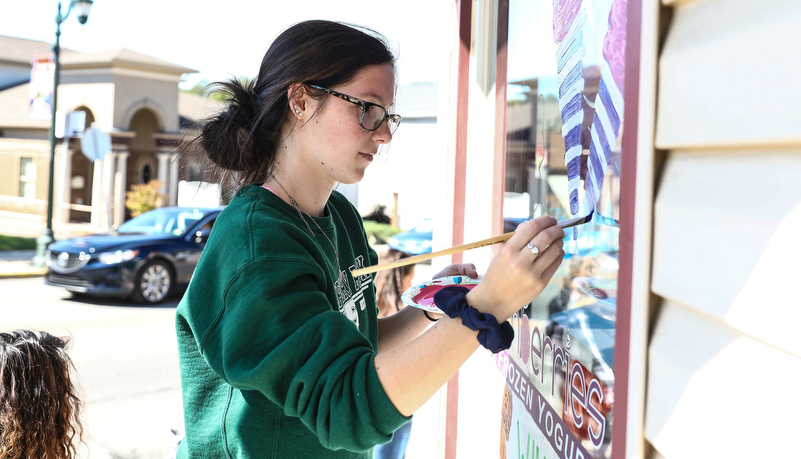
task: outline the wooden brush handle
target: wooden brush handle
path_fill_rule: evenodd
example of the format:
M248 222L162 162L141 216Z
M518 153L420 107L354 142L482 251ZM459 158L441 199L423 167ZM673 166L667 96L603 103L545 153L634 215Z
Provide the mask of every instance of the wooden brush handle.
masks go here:
M441 256L449 255L463 252L469 250L496 244L506 241L513 236L516 232L509 232L501 235L478 241L453 247L439 251L410 257L392 262L380 264L352 271L353 277L376 272L383 270L414 264ZM592 216L592 211L589 216L576 218L557 222L557 226L564 228L575 226L588 222Z

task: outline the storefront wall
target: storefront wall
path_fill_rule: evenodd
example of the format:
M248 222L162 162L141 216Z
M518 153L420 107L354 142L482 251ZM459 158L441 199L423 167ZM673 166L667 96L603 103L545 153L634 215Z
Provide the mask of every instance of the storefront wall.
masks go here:
M801 313L801 303L792 292L793 261L801 255L797 229L801 219L801 192L795 183L801 175L801 132L798 113L801 90L793 81L801 61L801 44L794 38L801 25L801 4L788 0L753 2L743 0L629 1L625 96L626 134L621 138L620 221L617 319L615 332L613 421L608 445L597 451L582 441L591 457L636 458L788 456L800 401L792 397L749 398L749 394L785 393L784 385L801 376L801 341L795 328ZM451 156L453 224L447 245L495 236L503 209L504 185L530 183L529 169L515 175L529 152L536 157L535 133L514 133L512 117L501 132L497 121L506 107L498 108L500 71L491 68L496 59L510 67L515 55L499 46L490 60L481 51L499 23L485 20L494 8L503 21L503 4L478 1L470 5L469 70L460 72L456 62L450 98L460 101L451 121L455 146ZM497 374L509 362L480 351L462 369L442 400L443 442L439 457L539 457L561 457L547 434L534 441L538 419L508 437L502 416L508 402L517 410L526 403L503 394L512 385ZM486 268L494 249L488 248L465 253L462 259ZM754 364L770 373L764 378L741 371ZM512 190L534 194L537 186ZM544 146L552 137L547 134L538 137ZM514 109L542 110L544 105ZM468 115L460 125L459 109ZM499 143L499 131L507 140Z
M796 437L801 400L783 395L801 375L801 340L796 326L801 320L801 300L793 292L801 248L798 238L801 215L801 189L796 185L801 173L801 89L795 80L801 69L801 43L797 38L801 23L801 5L797 1L698 0L664 3L674 11L660 58L656 145L666 155L654 206L653 291L659 301L649 346L645 436L654 449L653 457L791 457L797 455Z
M645 344L649 304L650 229L654 156L653 139L651 135L636 137L638 123L651 133L653 122L654 69L658 18L653 8L647 9L648 18L642 52L632 60L638 68L631 70L631 94L626 92L627 125L630 130L629 162L623 161L630 169L628 182L621 180L619 171L607 175L615 202L606 202L604 213L609 218L620 219L622 228L606 232L616 235L610 239L615 261L620 258L622 308L625 326L617 331L617 345L606 349L605 356L615 353L614 377L608 367L601 388L593 392L595 407L601 409L600 392L606 397L602 414L595 416L589 436L589 412L584 412L585 422L560 423L555 416L569 420L575 413L563 412L560 395L566 393L564 380L551 378L551 366L547 364L550 381L546 385L524 368L509 380L510 367L532 365L533 354L522 350L536 337L543 338L548 319L548 300L556 295L570 273L564 273L545 290L541 304L533 304L511 320L519 336L507 354L492 355L480 349L449 384L442 401L443 439L439 457L637 457L642 455L641 413L643 408ZM543 154L536 145L551 147L554 173L565 175L565 147L547 143L564 142L562 134L529 132L529 137L515 137L515 125L523 118L537 130L537 106L556 108L556 118L560 118L558 103L511 106L507 70L526 56L516 55L507 46L509 17L516 9L505 2L481 1L471 3L455 2L455 32L450 99L456 108L450 112L453 143L448 174L454 180L449 184L452 226L434 233L447 236L444 246L484 239L503 232L504 219L512 206L525 209L526 219L547 213L561 219L572 217L566 206L548 208L544 192L535 204L534 193L567 185L567 179L536 183ZM475 263L480 273L485 270L498 246L470 251L439 263L464 261ZM593 365L593 353L573 342L574 360L588 362L587 383L605 370ZM639 44L643 10L634 0L633 22ZM598 82L585 74L590 98L595 98ZM611 409L613 396L621 408L613 427ZM538 403L537 393L547 396L551 411ZM612 138L613 147L619 156L623 138ZM573 247L573 262L588 254ZM541 7L553 7L551 2L526 1ZM507 117L509 111L519 108L518 119ZM633 423L626 424L627 411L634 413ZM649 80L639 89L640 72ZM642 121L638 104L646 105ZM646 94L645 100L639 100L639 90ZM613 449L613 436L620 446ZM633 199L642 190L641 200ZM617 281L617 265L612 280ZM521 195L528 205L520 204ZM616 212L628 212L623 218ZM464 24L471 24L466 34ZM538 375L547 369L541 366Z

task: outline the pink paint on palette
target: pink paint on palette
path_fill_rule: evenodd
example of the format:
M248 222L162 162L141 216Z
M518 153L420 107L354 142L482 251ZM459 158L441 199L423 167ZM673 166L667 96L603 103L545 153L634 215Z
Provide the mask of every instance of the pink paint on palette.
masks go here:
M480 281L480 279L473 279L466 276L450 276L431 280L431 281L415 285L402 294L401 300L407 305L434 312L441 312L434 302L434 295L443 288L455 286L470 289L474 288Z

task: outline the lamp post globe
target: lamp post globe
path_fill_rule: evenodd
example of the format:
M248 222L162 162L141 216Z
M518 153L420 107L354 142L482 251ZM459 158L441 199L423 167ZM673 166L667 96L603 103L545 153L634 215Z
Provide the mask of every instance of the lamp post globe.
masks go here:
M53 47L54 73L53 89L51 101L51 123L49 132L50 150L46 227L45 231L37 240L37 249L33 262L35 266L42 267L45 263L45 254L48 245L54 241L52 228L53 212L53 186L56 140L55 129L57 106L57 94L60 77L60 26L68 17L74 7L80 23L85 24L88 19L89 12L93 3L93 0L71 0L66 13L62 14L60 1L58 5L58 10L55 20L56 24L55 41Z

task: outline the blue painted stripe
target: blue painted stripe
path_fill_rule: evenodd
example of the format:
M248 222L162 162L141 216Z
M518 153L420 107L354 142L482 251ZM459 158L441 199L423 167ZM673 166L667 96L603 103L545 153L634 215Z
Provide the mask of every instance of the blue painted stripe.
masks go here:
M577 54L579 49L582 44L583 40L581 31L579 30L572 38L568 47L565 48L561 55L558 56L557 65L557 73L561 73L563 68L572 57Z

